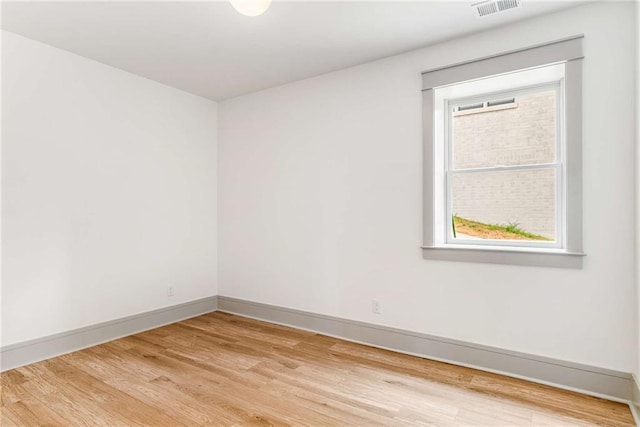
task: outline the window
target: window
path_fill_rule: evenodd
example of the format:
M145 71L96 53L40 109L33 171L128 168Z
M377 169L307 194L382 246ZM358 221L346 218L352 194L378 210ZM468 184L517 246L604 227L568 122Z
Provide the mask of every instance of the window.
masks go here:
M443 108L446 112L444 137L434 143L442 143L443 163L445 190L443 204L445 223L444 240L448 243L533 247L562 247L563 239L562 203L563 197L563 164L564 140L562 136L563 122L560 112L562 103L562 72L558 70L559 79L531 87L522 87L499 93L483 94L477 99L462 98L444 100ZM519 81L526 80L521 72ZM544 71L534 70L535 75ZM478 103L479 99L490 99Z
M425 210L423 255L427 259L452 260L582 268L581 159L581 37L423 73L423 88L425 152L424 206Z

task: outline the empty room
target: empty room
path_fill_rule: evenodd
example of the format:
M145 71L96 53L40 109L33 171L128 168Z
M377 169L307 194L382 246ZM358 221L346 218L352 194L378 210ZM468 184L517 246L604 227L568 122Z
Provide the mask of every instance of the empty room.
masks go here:
M501 0L471 1L321 1L249 0L185 1L104 1L3 1L0 8L1 152L0 425L8 427L54 426L640 426L640 1Z

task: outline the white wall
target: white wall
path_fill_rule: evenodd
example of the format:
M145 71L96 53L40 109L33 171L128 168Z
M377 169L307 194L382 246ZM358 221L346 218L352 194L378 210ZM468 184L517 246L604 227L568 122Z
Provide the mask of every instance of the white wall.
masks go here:
M215 103L10 33L2 32L2 214L3 244L2 304L3 346L216 294L216 131L217 107ZM167 297L168 284L175 285L175 297Z
M629 95L634 83L634 4L612 2L584 6L431 47L223 102L219 111L219 292L223 295L375 323L630 372L635 367L634 246L634 97ZM585 33L584 92L584 244L587 254L583 270L571 270L430 261L421 259L421 71L428 69L581 33ZM380 299L382 315L371 315L371 298Z

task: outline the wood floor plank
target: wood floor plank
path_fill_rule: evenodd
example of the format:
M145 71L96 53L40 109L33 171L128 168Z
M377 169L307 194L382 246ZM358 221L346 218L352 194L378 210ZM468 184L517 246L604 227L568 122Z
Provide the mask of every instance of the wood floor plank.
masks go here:
M59 414L82 425L100 425L109 426L115 423L119 425L145 425L149 424L164 425L183 425L181 423L167 415L165 407L152 407L92 376L73 367L61 358L54 358L34 365L40 369L42 377L56 387L56 392L39 399L47 404L55 403L54 410Z
M0 408L0 425L6 427L20 427L20 421L16 421L18 420L18 418L13 416L8 409L6 410L5 411L3 407L1 410Z
M601 426L626 427L635 425L626 405L534 383L349 342L335 338L228 314L215 312L2 373L0 377L1 426L151 426L158 427L205 426L470 426Z
M536 385L536 387L525 387L520 380L489 373L476 374L470 385L470 389L479 390L496 397L503 399L507 398L512 401L516 401L528 404L543 404L548 408L554 408L555 412L571 416L580 419L590 419L594 422L612 425L625 424L628 420L628 407L612 402L590 396L578 395L569 391L558 390L550 386L542 385ZM549 392L552 392L555 398L551 403L547 401Z
M25 393L23 386L25 382L20 380L10 378L9 376L16 373L16 370L6 372L9 375L5 376L4 373L0 376L0 386L1 390L0 397L0 402L2 406L9 405L13 403L19 402L21 398Z
M3 420L6 418L15 425L24 426L32 426L55 425L57 423L51 421L54 415L47 413L48 409L36 401L26 399L7 405L2 408ZM57 424L61 426L64 424Z

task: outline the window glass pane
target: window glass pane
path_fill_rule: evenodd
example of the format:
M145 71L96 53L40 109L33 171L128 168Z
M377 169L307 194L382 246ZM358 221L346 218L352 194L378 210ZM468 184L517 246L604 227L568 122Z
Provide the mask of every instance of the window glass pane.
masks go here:
M548 163L554 162L556 155L556 91L551 90L513 97L487 98L482 108L474 108L477 102L459 106L452 114L453 169L488 167L502 165L514 165Z
M529 169L510 171L498 171L454 173L452 177L451 189L452 195L452 215L454 219L455 232L457 239L519 240L549 242L556 240L555 220L556 216L556 201L555 168Z

